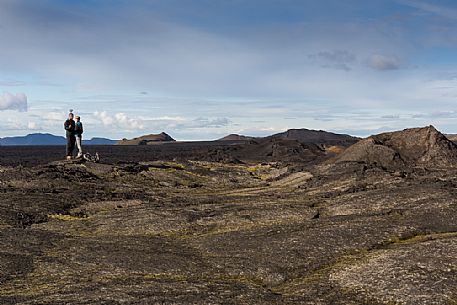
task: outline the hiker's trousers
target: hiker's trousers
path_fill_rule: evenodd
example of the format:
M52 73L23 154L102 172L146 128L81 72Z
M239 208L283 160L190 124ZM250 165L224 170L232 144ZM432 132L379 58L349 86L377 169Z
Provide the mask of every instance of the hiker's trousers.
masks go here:
M67 150L67 156L73 156L73 153L75 146L76 137L73 135L67 135L66 140L67 138L66 152Z
M83 152L82 151L82 137L77 136L76 139L76 143L78 150L78 155L79 157L82 156Z

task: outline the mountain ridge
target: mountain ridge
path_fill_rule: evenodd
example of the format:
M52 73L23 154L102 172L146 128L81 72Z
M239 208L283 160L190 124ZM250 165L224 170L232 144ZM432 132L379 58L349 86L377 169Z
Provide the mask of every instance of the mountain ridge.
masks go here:
M35 133L22 136L17 136L0 138L0 146L28 146L26 145L35 146L51 146L55 145L58 146L62 145L66 145L66 141L65 137L53 135L49 133ZM87 140L83 140L83 145L112 145L117 141L109 139L100 137L94 137Z

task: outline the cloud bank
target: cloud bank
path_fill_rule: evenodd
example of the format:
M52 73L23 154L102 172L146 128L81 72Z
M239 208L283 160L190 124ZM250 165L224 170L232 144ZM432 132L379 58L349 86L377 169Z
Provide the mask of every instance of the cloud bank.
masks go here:
M110 113L106 111L98 111L93 114L93 118L95 119L95 124L99 123L103 126L111 129L111 131L121 130L141 133L154 133L164 131L170 132L174 130L178 132L186 130L192 130L196 131L205 130L217 130L228 126L233 123L230 119L223 117L212 118L200 117L197 118L171 117L166 116L162 117L144 117L130 116L124 113Z
M2 95L0 95L0 111L7 110L14 110L23 112L27 111L28 106L27 103L27 96L23 93L12 94L8 92L6 92Z
M98 111L93 114L104 126L113 129L139 130L141 130L145 128L143 121L139 119L128 117L125 113L119 112L120 113L111 114L105 111Z

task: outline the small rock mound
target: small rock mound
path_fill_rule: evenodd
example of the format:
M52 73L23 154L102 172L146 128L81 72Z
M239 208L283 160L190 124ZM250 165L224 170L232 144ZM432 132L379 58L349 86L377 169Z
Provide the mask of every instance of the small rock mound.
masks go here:
M222 138L217 140L218 141L247 141L252 140L255 138L253 137L243 135L235 134L230 134Z
M160 143L167 142L175 142L175 141L171 136L166 133L163 132L159 134L152 134L139 137L131 139L122 139L115 144L120 145L147 145Z
M337 158L336 162L361 162L376 165L387 168L395 168L409 166L448 167L457 165L457 145L448 139L432 126L421 128L413 128L371 136L357 143L350 147Z

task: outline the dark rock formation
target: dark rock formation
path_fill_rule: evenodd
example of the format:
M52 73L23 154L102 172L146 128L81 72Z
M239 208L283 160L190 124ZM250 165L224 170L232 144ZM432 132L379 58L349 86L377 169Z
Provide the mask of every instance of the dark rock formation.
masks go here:
M421 128L415 128L375 135L361 141L350 147L338 157L337 162L362 162L370 164L375 164L387 168L394 168L408 166L445 167L457 165L457 146L432 126Z
M294 140L298 141L302 143L309 143L325 145L339 145L347 147L358 142L360 139L349 135L343 134L338 134L330 132L320 130L298 129L290 129L285 132L280 133L267 137L268 138L283 139Z
M236 134L231 134L217 140L218 141L248 141L256 138L248 136Z
M309 162L313 163L317 161L322 161L326 154L323 148L319 145L311 143L303 143L293 140L270 138L264 138L257 140L252 140L251 142L241 145L236 146L232 151L231 154L239 160L254 162L263 161L300 162Z
M175 142L175 140L170 136L166 133L163 132L159 134L152 134L139 137L131 139L123 139L119 141L118 141L116 145L147 145L166 142Z

